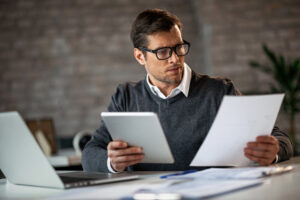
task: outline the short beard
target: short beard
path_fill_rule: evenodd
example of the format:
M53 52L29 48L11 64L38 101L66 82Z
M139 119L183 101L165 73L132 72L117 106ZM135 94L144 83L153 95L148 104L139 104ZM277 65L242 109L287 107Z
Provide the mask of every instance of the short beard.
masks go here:
M183 69L181 66L179 70L182 70L181 76L179 77L174 78L176 79L171 79L167 76L163 77L158 77L152 74L153 77L157 80L164 83L169 84L173 84L171 85L175 84L179 84L182 80L183 76L184 71L183 73Z
M158 80L165 83L170 84L179 84L181 82L182 78L183 77L179 77L175 79L171 79L170 81L169 77L164 77L160 79L156 77L157 79Z

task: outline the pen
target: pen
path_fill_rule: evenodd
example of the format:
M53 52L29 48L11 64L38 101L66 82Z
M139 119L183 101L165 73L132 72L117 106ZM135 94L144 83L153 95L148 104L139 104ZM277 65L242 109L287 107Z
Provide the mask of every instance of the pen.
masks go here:
M287 172L292 170L293 168L293 166L287 166L285 167L275 167L270 170L271 171L266 171L262 172L262 176L267 176L279 174Z
M191 173L197 172L197 170L191 169L192 170L188 170L184 171L171 174L164 175L160 177L161 179L170 178L168 177L183 175Z

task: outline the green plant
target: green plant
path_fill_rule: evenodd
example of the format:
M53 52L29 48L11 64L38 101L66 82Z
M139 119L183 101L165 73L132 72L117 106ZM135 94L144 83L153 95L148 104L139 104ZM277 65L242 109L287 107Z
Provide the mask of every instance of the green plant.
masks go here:
M271 75L276 82L276 84L270 83L270 88L272 93L285 93L285 97L283 103L283 109L284 113L288 116L289 124L289 134L294 145L294 150L295 156L297 153L297 145L295 125L295 117L298 112L300 112L300 62L299 58L292 61L289 61L281 55L277 55L264 44L262 47L265 54L269 60L269 64L261 64L255 61L252 61L248 64L252 67L260 70L267 74Z

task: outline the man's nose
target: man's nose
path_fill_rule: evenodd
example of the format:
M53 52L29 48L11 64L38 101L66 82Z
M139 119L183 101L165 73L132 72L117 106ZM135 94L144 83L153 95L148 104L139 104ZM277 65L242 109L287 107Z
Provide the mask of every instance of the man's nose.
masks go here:
M178 55L176 54L174 50L172 50L172 54L170 58L168 59L170 63L177 63L179 59Z

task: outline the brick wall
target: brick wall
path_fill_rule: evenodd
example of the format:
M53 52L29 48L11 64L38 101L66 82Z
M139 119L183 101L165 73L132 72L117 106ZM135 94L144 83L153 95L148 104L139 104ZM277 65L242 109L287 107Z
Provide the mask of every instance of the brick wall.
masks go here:
M116 86L121 82L138 80L144 78L145 74L143 67L139 66L133 58L129 34L132 22L138 13L147 8L163 8L175 13L180 17L184 25L184 38L192 43L192 52L185 58L192 68L199 72L205 73L211 70L214 75L220 75L230 77L243 92L253 90L266 90L269 78L263 74L249 68L247 63L251 59L266 60L261 52L261 43L266 42L273 48L279 50L291 58L299 57L300 45L300 33L299 0L284 0L280 1L264 0L243 1L233 0L222 1L210 0L187 0L144 1L114 0L110 1L98 0L53 0L49 1L31 0L22 1L10 0L5 1L0 0L0 111L17 110L26 118L35 118L50 117L54 119L56 132L59 137L71 136L80 130L97 128L100 119L99 114L104 111ZM210 34L206 38L203 27L208 28ZM286 128L285 119L279 121ZM212 65L209 69L205 67Z
M199 14L201 23L206 24L211 27L211 42L209 48L211 59L213 74L223 75L232 79L242 92L265 92L269 91L269 83L273 81L269 76L259 71L250 68L248 64L250 60L254 60L265 63L269 63L264 54L261 47L262 43L266 43L269 47L277 53L281 53L289 59L300 58L300 17L299 13L300 7L300 0L254 0L250 1L230 0L225 1L209 0L201 0L196 3L197 10ZM288 122L285 115L281 112L279 117L277 123L286 133L288 129ZM298 139L300 142L300 122L300 115L298 114L295 121L297 127Z
M115 91L115 87L121 82L139 80L144 78L145 74L144 68L138 65L133 56L133 51L129 36L131 25L137 14L144 9L157 7L167 9L178 14L186 25L186 39L192 42L196 35L193 26L187 26L193 23L193 19L189 14L190 6L182 1L152 1L146 2L141 0L132 2L124 0L116 1L101 1L95 0L73 1L68 0L64 1L57 0L49 1L32 0L20 1L0 1L0 111L17 110L26 118L37 118L50 117L54 119L56 132L61 137L70 136L81 130L88 129L96 129L99 123L100 112L105 110L111 95ZM196 57L192 53L187 59L194 63L192 57Z
M233 0L221 1L201 0L197 2L198 11L202 23L211 26L212 31L210 51L213 69L214 74L221 74L229 77L233 79L242 91L257 90L267 90L269 85L266 84L267 78L263 74L251 69L248 65L249 60L267 61L262 53L261 44L266 43L272 49L283 54L291 59L300 57L300 17L299 13L300 7L300 0L284 0L280 1L274 0L259 0L245 1Z

